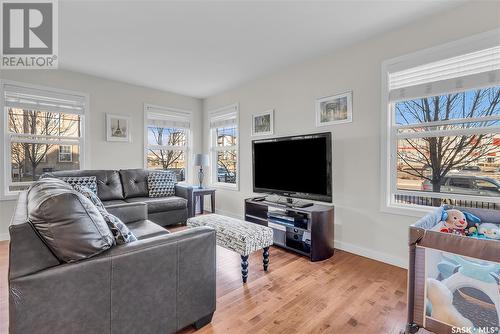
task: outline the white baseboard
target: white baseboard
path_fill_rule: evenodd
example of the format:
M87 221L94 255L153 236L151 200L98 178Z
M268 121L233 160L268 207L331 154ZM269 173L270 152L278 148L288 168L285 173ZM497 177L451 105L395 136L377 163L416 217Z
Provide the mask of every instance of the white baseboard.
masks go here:
M244 216L236 214L232 212L216 209L216 213L222 215L227 216L233 218L244 220Z
M0 233L0 241L10 240L10 238L9 233Z
M358 246L353 244L344 242L335 239L334 244L335 248L349 252L358 255L372 259L392 265L406 269L408 266L407 261L399 257L394 256L389 254Z

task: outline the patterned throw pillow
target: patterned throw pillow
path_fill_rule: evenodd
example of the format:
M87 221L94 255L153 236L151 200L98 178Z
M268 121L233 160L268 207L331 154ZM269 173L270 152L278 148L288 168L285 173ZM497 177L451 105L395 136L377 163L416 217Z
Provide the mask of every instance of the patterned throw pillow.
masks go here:
M148 185L149 197L166 197L175 195L175 191L176 177L174 173L166 171L151 171L148 176Z
M102 202L92 190L85 186L77 184L72 187L77 191L86 197L95 205L107 224L114 238L117 245L128 243L133 241L137 241L137 238L119 218L107 212Z
M91 189L86 186L85 186L79 184L75 184L72 188L86 197L97 207L99 211L106 211L106 210L103 204L96 194Z
M86 177L61 177L60 179L68 183L72 186L78 185L85 186L88 188L97 195L97 183L96 176L88 176Z
M117 245L128 243L139 240L135 236L121 220L117 217L111 214L106 211L100 211L102 215L113 235Z

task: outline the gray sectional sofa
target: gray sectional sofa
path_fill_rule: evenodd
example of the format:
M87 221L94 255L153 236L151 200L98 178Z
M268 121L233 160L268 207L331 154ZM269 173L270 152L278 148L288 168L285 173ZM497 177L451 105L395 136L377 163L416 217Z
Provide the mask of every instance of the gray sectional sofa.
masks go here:
M189 325L199 328L210 322L216 306L215 286L216 282L215 231L209 228L195 228L172 233L148 219L148 210L157 211L144 202L126 202L127 196L119 192L126 188L129 195L133 187L120 187L119 171L97 171L99 177L99 191L107 205L107 211L121 218L138 240L128 243L104 247L97 252L85 257L88 248L102 247L95 241L102 237L102 230L91 229L93 220L88 210L90 201L83 201L61 181L50 179L42 180L28 191L20 194L16 210L9 229L10 238L8 282L9 286L9 333L14 334L60 334L71 333L75 334L106 333L113 334L152 333L173 333ZM183 221L187 210L185 201L182 207L168 206L168 210L153 212L163 222L170 212L175 213L169 222ZM65 262L54 248L54 241L59 241L57 248L67 247L74 254L85 254L79 259ZM128 177L130 185L136 184L133 177ZM79 174L95 175L96 171Z
M162 226L172 225L186 222L187 218L192 215L193 210L192 205L192 195L193 187L188 185L176 184L175 191L175 196L156 198L152 198L148 197L148 186L147 182L148 178L149 170L141 169L126 169L122 170L89 170L61 171L43 174L41 178L48 177L69 177L96 176L97 180L98 196L106 207L111 207L128 203L147 203L148 219Z

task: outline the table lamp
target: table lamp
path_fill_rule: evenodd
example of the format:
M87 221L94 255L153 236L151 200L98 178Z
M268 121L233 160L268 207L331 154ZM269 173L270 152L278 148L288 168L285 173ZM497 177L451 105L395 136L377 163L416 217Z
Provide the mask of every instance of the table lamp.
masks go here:
M203 188L203 180L204 176L203 167L209 165L209 158L207 154L197 154L195 155L194 164L195 166L200 167L198 174L199 182L199 189Z

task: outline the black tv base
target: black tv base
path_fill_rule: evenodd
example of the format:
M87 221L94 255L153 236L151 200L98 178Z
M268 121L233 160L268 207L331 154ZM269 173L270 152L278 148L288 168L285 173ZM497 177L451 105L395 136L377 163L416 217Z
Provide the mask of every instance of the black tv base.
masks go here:
M269 195L267 196L254 198L255 201L262 201L292 208L304 208L309 207L314 205L314 203L312 202L296 199L290 197L274 195Z
M275 245L308 257L312 261L320 261L330 258L334 252L334 207L330 206L311 203L312 205L305 207L289 207L285 205L257 197L258 198L250 198L245 200L245 221L258 224L273 228L273 240Z

